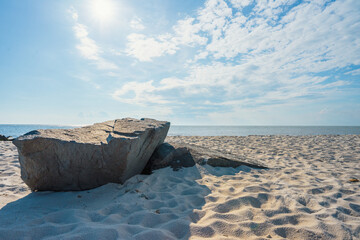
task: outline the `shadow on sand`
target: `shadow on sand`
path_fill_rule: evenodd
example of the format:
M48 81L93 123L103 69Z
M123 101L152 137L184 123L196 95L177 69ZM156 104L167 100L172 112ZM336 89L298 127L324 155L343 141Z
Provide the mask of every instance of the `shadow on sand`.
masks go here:
M204 173L217 176L226 175L233 175L241 171L250 171L250 167L228 168L215 168L208 166L196 166L189 168L184 168L178 171L172 171L170 167L157 170L151 175L138 175L131 178L124 184L108 184L92 190L73 192L34 192L21 199L8 204L0 210L0 239L39 239L44 238L57 239L61 238L72 239L188 239L191 231L190 225L197 222L203 216L201 210L208 200L206 198L212 191L201 183ZM211 234L212 229L203 228L204 234Z

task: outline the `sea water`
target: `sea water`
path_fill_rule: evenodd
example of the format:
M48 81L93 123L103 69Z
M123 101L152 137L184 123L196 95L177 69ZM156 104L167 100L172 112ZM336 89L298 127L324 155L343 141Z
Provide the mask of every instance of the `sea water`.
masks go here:
M303 135L333 135L356 134L360 134L360 126L187 126L171 125L168 135L171 136L237 136L260 135L290 135L294 136ZM74 126L37 125L30 125L0 124L0 134L7 136L17 137L33 130L42 129L57 129L74 128Z
M32 125L18 124L20 125L14 124L0 124L0 134L5 136L7 137L9 136L14 137L14 138L34 130L43 129L60 129L75 128L72 126L68 126L48 125Z
M173 136L179 135L180 136L237 136L260 135L289 135L293 136L306 135L333 135L356 134L360 134L360 126L177 126L175 125L171 127L168 135Z

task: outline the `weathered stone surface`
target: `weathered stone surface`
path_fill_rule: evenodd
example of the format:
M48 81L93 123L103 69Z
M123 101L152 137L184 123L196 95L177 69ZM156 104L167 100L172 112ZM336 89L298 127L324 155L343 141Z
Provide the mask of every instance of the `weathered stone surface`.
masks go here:
M195 165L195 161L189 151L186 147L178 147L176 148L168 143L164 143L159 146L156 149L148 162L148 163L144 169L143 174L150 174L154 170L170 166L172 169L177 170L183 167L191 167Z
M216 150L189 144L181 144L180 146L188 148L196 163L201 164L207 164L214 167L231 167L235 168L243 165L248 167L264 169L269 168L261 163L256 161L247 159L243 157L228 153Z
M10 136L8 137L5 136L0 134L0 141L11 141L12 139Z
M231 167L235 168L243 165L255 168L268 168L260 163L243 159L238 156L227 153L222 152L189 144L181 143L173 144L167 143L163 143L155 150L143 172L144 174L148 174L157 169L166 167L171 166L175 171L183 167L190 167L195 165L195 163L202 165L207 164L214 167Z
M22 180L33 190L52 190L56 191L71 190L82 190L94 188L110 182L118 183L122 183L129 178L137 174L141 173L153 152L164 140L170 126L170 122L158 121L151 119L138 119L125 118L96 124L86 127L71 129L52 129L32 131L12 141L18 148Z

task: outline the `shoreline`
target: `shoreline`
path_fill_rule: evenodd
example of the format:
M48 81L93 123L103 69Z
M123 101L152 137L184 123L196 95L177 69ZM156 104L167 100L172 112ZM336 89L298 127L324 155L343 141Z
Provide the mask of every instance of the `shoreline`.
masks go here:
M254 135L258 136L271 135L305 136L326 135L360 135L360 126L278 126L280 125L274 126L202 126L180 125L171 125L168 136L250 136ZM17 137L33 130L47 128L72 128L80 126L49 125L25 125L12 124L8 125L0 124L0 134L8 136Z
M25 236L50 237L60 236L69 238L84 237L91 239L106 237L110 239L122 238L127 239L201 239L205 238L222 239L270 239L353 239L360 238L360 183L348 181L352 178L360 179L360 135L321 135L309 136L257 135L255 136L168 136L165 141L171 143L187 143L255 160L266 164L270 169L255 169L243 166L236 168L223 168L198 165L175 172L168 168L156 170L152 175L136 175L124 184L109 184L88 191L74 192L47 192L31 193L21 180L16 148L11 142L0 142L0 184L1 188L0 203L0 238L9 239L20 239Z

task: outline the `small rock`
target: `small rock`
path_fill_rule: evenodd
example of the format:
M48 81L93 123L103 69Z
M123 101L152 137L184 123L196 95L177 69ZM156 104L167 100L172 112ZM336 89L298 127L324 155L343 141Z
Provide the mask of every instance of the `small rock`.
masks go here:
M155 150L148 163L144 169L143 174L150 174L154 170L170 166L174 170L176 171L183 167L191 167L195 165L194 159L193 158L189 151L186 147L179 147L175 148L175 147L167 143L163 143Z
M12 138L10 136L8 137L5 136L0 134L0 141L11 141Z
M148 163L144 169L143 174L150 174L154 170L170 166L175 171L183 167L192 167L196 164L203 165L207 164L214 167L231 167L235 168L243 165L251 167L266 169L267 167L259 163L246 161L242 159L235 159L238 157L227 153L224 153L206 148L188 144L175 144L163 143L155 150Z

